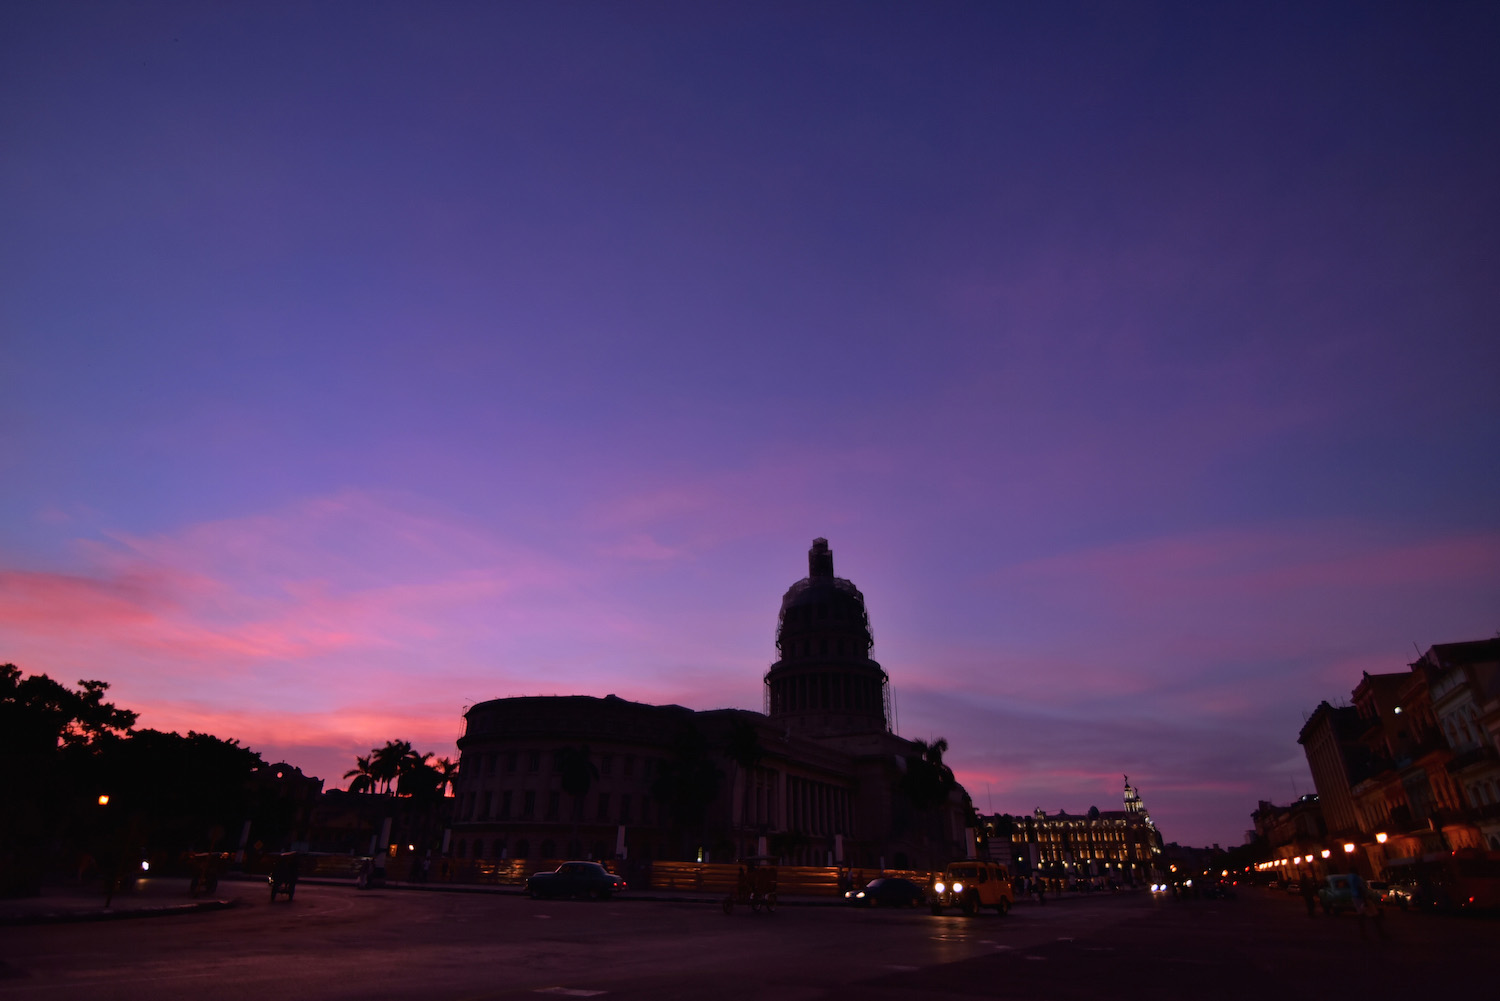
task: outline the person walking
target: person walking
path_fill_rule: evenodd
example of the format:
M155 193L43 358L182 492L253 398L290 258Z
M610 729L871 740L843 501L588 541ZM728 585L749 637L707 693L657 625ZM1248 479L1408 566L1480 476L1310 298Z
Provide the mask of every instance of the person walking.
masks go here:
M1300 892L1306 907L1308 917L1313 919L1316 915L1316 907L1319 901L1317 884L1309 875L1300 881Z

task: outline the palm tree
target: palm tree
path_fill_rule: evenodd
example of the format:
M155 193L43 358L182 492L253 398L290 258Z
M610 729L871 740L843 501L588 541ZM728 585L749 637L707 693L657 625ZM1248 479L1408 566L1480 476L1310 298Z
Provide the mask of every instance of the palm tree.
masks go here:
M376 780L371 770L371 755L356 757L356 767L345 773L344 778L352 780L347 790L352 793L371 793L374 789Z
M397 794L425 798L439 798L441 794L441 778L439 772L428 762L433 756L432 752L420 753L410 751L401 759L398 770Z
M402 764L413 752L411 742L402 740L386 741L383 747L372 750L370 770L371 775L380 785L380 792L387 794L395 792L392 787L401 774Z
M440 777L440 788L444 796L450 795L456 788L456 781L459 767L459 763L443 756L437 759L434 765Z
M599 776L599 770L590 758L590 750L586 744L580 747L566 746L557 749L555 759L557 768L560 775L562 788L573 798L575 820L581 817L583 800L587 793Z
M948 742L942 737L930 743L920 740L913 741L915 753L905 758L906 770L900 785L915 812L926 820L924 839L941 841L941 808L948 803L950 795L957 786L952 770L943 761L943 755L948 749Z
M652 795L667 813L668 825L676 831L678 838L702 833L704 815L708 806L718 794L723 774L710 757L703 735L691 724L685 724L674 737L672 756L661 762L656 779L652 786Z

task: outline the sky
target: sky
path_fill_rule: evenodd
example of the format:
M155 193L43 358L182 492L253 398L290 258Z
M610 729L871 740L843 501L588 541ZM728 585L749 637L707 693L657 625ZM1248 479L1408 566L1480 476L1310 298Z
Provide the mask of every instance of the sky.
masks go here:
M1488 638L1500 631L1500 184L1500 9L1491 4L867 3L8 3L0 27L0 660L67 681L99 677L144 726L229 736L339 786L355 755L395 737L451 756L467 705L510 695L592 694L707 708L761 708L780 600L819 535L864 595L904 736L949 740L949 760L981 811L1117 809L1127 773L1168 841L1240 843L1257 803L1312 791L1296 733L1320 700L1345 700L1363 672L1398 672L1432 643Z

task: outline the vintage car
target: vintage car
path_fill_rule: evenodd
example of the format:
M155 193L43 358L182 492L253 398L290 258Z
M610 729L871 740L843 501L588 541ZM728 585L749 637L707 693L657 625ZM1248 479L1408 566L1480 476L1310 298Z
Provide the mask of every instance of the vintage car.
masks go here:
M1378 899L1358 874L1329 874L1324 887L1319 891L1319 898L1322 909L1326 914L1336 914L1344 911L1359 912L1373 905Z
M611 873L598 863L590 861L570 861L562 863L555 871L533 873L528 879L525 886L526 892L534 899L546 897L580 897L605 901L618 892L622 892L628 887L624 879Z
M982 907L994 907L1002 916L1008 913L1014 902L1014 892L1009 873L1005 866L993 862L974 860L949 863L940 878L934 881L929 896L931 912L935 915L941 915L945 908L957 906L964 914L975 915Z
M844 895L845 902L854 906L877 907L918 907L925 901L926 895L922 887L908 880L897 877L883 877L871 880L863 887L849 890Z

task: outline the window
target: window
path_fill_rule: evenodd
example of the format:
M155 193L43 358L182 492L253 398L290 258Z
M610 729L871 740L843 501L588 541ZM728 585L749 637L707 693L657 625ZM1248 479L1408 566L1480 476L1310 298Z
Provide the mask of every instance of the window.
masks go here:
M523 819L530 819L534 817L536 795L535 791L528 790L524 792L522 815Z
M515 773L517 765L517 755L515 751L510 751L505 754L504 763L504 769L506 773Z
M627 778L633 777L636 759L634 755L625 755L623 759L623 775Z
M482 800L482 804L479 819L485 820L490 819L492 802L492 794L489 792L484 792Z
M632 798L630 794L622 794L620 806L620 824L628 824L632 822L631 815Z
M554 820L558 819L559 813L560 793L556 791L550 791L548 794L546 819L550 820Z
M599 793L598 798L597 817L598 821L603 822L609 820L609 808L610 796L606 793Z
M609 776L612 774L614 761L614 754L603 754L601 758L600 772L602 776Z
M541 758L540 750L532 750L528 752L527 768L528 772L535 773L540 772Z
M510 818L512 807L512 791L504 791L501 795L499 814L499 819L506 820Z

